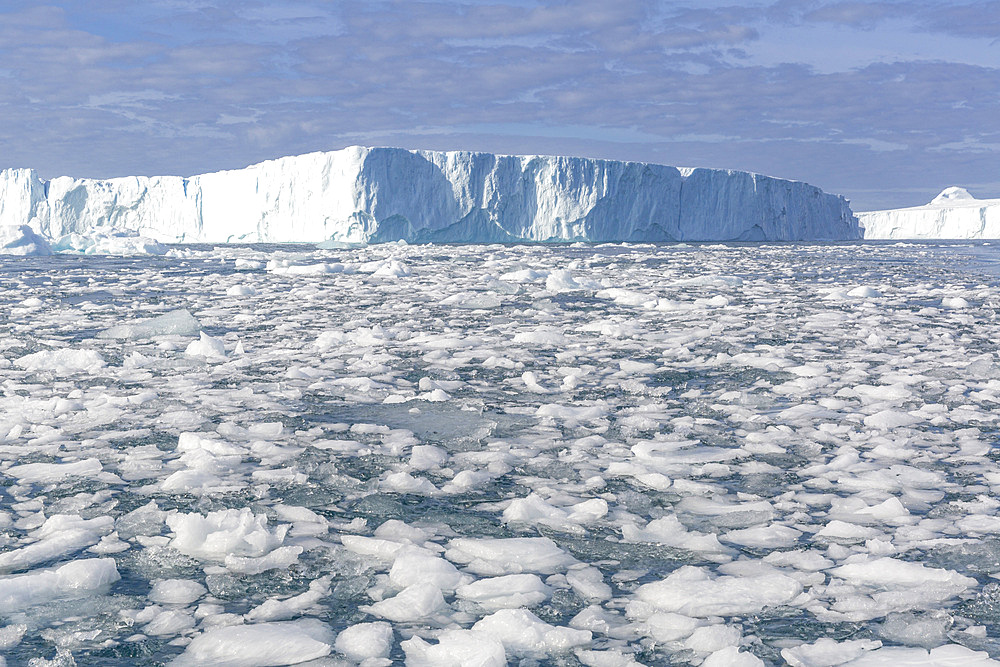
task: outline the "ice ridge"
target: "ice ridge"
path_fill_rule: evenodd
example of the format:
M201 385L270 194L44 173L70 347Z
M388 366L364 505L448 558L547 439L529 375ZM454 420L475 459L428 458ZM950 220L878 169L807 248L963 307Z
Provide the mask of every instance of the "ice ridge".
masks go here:
M857 213L863 229L865 239L1000 239L1000 199L977 199L964 188L952 186L945 189L928 204L914 207Z
M52 240L72 234L136 234L167 243L216 242L379 242L401 240L412 242L676 241L840 240L861 238L859 225L844 197L828 194L809 184L743 172L571 157L494 155L487 153L418 151L395 148L353 148L281 158L240 169L192 176L126 177L102 180L61 177L45 182L31 168L0 171L0 225L26 225Z

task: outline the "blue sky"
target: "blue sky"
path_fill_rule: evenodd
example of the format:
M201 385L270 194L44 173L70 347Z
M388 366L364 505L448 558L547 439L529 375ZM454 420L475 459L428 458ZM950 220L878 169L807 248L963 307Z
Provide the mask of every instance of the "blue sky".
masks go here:
M979 197L1000 197L1000 2L769 0L757 2L659 2L655 0L447 0L423 1L87 0L29 3L0 1L0 167L35 167L44 177L191 174L238 167L270 158L356 144L519 153L552 153L750 170L805 181L848 197L857 211L927 202L946 185L964 185Z

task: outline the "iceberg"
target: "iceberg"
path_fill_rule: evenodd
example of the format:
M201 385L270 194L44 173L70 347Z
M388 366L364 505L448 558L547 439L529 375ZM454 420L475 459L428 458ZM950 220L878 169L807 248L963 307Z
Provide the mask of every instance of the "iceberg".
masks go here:
M406 242L687 241L771 241L860 239L860 228L844 197L827 194L812 185L745 172L570 157L493 155L488 153L419 151L394 148L349 147L341 150L281 158L240 169L192 176L123 177L103 180L60 177L45 182L31 168L0 171L0 225L22 225L34 220L37 232L68 247L88 246L73 236L111 238L138 236L165 243L286 242L341 243Z
M0 254L26 256L44 256L51 255L53 251L48 241L39 235L28 225L0 224Z
M1000 239L1000 199L977 199L962 187L948 187L926 205L899 209L863 212L857 214L866 239Z
M89 236L76 233L68 234L57 239L51 244L52 250L59 253L71 253L113 255L164 255L168 252L168 248L152 239L141 236L134 232L128 231L121 231L110 234L99 232Z

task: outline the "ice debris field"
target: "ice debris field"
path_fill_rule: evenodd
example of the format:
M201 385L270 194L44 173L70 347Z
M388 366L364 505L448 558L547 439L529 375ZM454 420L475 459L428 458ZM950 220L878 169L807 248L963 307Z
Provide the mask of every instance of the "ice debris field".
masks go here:
M799 666L1000 664L1000 466L996 446L1000 392L997 250L990 245L848 244L815 245L650 245L444 246L392 244L321 250L304 246L172 247L165 255L0 257L0 478L0 652L8 664L53 665L587 665Z

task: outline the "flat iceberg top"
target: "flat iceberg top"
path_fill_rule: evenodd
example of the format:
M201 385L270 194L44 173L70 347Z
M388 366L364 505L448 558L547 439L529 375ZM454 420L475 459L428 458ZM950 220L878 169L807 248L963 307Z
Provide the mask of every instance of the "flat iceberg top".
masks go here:
M739 171L671 166L577 157L496 155L488 153L351 147L340 150L285 157L238 169L191 176L125 177L102 180L61 177L45 183L31 170L0 171L0 225L27 225L57 251L98 252L154 252L158 243L372 243L397 241L466 243L591 241L610 242L847 240L860 238L860 230L846 200L808 184Z

